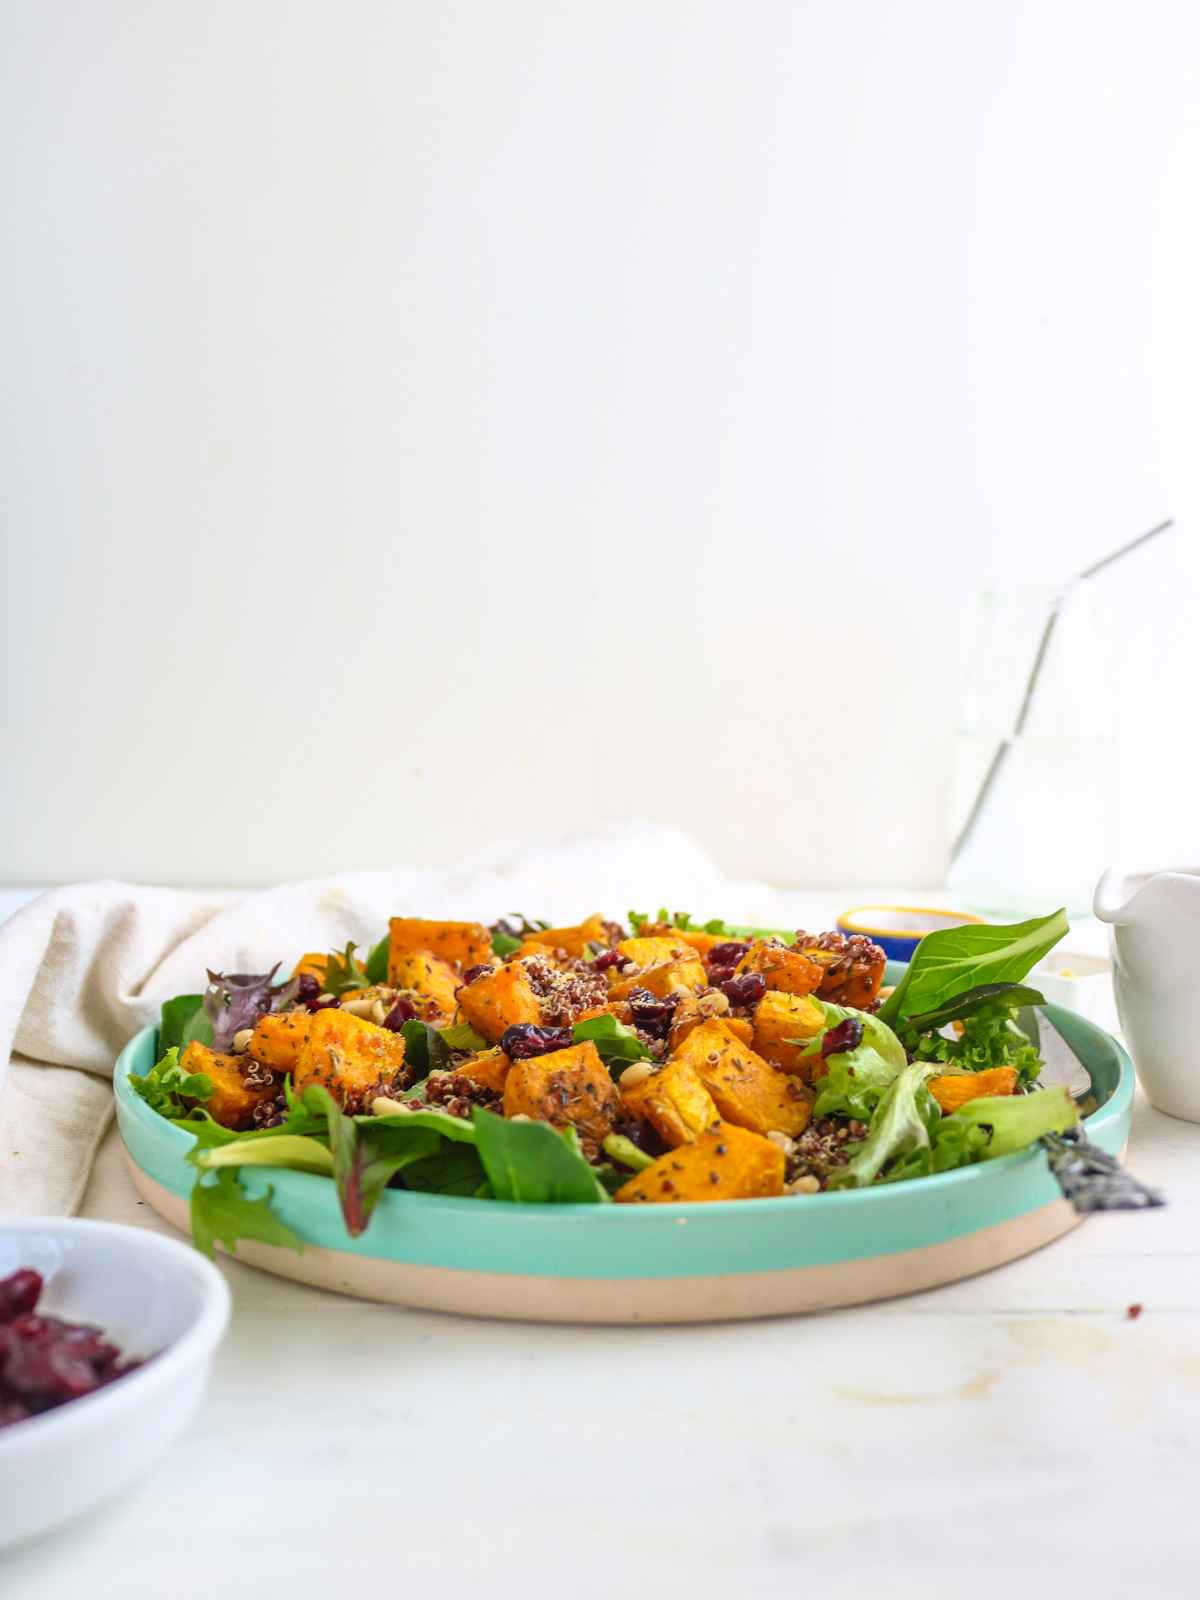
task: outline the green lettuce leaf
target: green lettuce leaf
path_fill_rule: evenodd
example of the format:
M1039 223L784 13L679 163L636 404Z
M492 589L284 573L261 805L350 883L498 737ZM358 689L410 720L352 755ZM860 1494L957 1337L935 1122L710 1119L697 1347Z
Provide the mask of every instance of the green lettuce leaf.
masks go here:
M179 1046L172 1046L146 1075L130 1074L128 1081L133 1089L154 1111L171 1120L185 1118L196 1102L205 1102L213 1092L213 1081L205 1074L186 1074L179 1065Z
M931 1149L940 1113L924 1082L937 1069L923 1064L913 1064L901 1069L881 1097L871 1121L867 1136L845 1167L836 1170L829 1179L829 1188L869 1186L895 1158Z
M994 1159L1028 1147L1045 1134L1062 1133L1076 1126L1081 1118L1078 1108L1065 1086L1060 1085L1023 1095L984 1097L968 1102L944 1121L943 1127L986 1127L991 1129L990 1137L980 1159Z
M923 936L900 982L877 1015L892 1028L905 1019L935 1011L951 999L983 984L1020 981L1069 930L1065 909L1015 925L973 924L937 930Z
M583 1155L573 1127L561 1132L545 1123L520 1122L504 1118L477 1106L472 1110L478 1150L494 1198L521 1203L594 1203L609 1200L606 1192Z
M203 1171L244 1166L275 1166L327 1176L334 1174L334 1162L329 1146L315 1137L273 1133L261 1139L236 1139L230 1142L215 1143L197 1152L194 1164Z
M826 1031L853 1016L863 1023L862 1043L852 1051L832 1053L827 1059L827 1073L817 1081L818 1089L813 1109L813 1116L842 1115L869 1122L883 1094L909 1060L903 1046L894 1033L874 1015L819 1000L810 997L824 1011ZM822 1035L808 1042L805 1055L819 1054Z
M302 1254L304 1241L274 1213L271 1204L273 1190L269 1188L264 1196L252 1200L245 1194L234 1171L226 1169L216 1173L213 1181L201 1180L193 1187L190 1206L192 1236L195 1247L211 1259L218 1241L234 1254L240 1239L288 1248Z

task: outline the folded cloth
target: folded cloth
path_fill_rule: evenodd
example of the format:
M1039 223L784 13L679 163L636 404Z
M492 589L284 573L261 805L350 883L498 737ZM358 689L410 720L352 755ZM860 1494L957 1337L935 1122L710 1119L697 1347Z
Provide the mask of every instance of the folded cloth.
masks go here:
M157 1018L163 999L203 988L206 969L260 973L309 949L341 948L348 939L364 945L379 938L391 914L413 914L489 920L515 911L563 922L600 910L622 918L629 903L651 912L662 903L697 914L787 926L791 896L759 885L729 883L688 836L660 825L631 823L537 849L495 850L453 868L362 872L257 891L199 892L98 881L51 890L0 925L0 1214L57 1215L76 1209L113 1106L109 1080L115 1057L132 1034Z

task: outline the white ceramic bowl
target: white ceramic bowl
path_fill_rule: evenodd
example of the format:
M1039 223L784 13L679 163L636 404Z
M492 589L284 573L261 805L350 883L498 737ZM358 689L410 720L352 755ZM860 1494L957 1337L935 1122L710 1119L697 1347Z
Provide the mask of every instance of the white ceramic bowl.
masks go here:
M182 1431L200 1406L215 1350L229 1322L230 1294L221 1273L190 1247L141 1229L96 1221L57 1218L0 1220L0 1278L23 1266L37 1269L47 1282L38 1309L74 1321L99 1325L129 1357L153 1357L147 1364L103 1389L20 1423L0 1429L0 1547L43 1533L131 1485Z

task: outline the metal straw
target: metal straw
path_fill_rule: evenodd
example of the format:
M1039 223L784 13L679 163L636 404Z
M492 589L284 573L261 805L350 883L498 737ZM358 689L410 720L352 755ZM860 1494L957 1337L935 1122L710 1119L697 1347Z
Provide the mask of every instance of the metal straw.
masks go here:
M954 843L950 862L956 861L965 847L977 824L987 799L997 780L1014 742L1023 732L1029 716L1034 695L1062 607L1077 585L1095 576L1109 566L1173 527L1173 518L1168 518L1082 570L1065 584L1053 598L1028 677L1019 710L1011 733L1000 741L965 821Z

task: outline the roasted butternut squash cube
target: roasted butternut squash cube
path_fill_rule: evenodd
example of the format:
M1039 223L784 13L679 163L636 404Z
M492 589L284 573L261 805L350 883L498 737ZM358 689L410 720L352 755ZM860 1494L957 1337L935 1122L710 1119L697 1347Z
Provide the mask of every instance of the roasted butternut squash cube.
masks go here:
M254 1028L247 1052L250 1057L280 1073L286 1073L294 1070L312 1015L306 1009L260 1017Z
M547 1054L513 1062L505 1081L503 1107L505 1116L523 1115L561 1127L574 1125L582 1138L598 1145L610 1131L621 1107L619 1094L591 1041Z
M865 1010L877 997L885 973L887 956L883 948L864 935L846 935L830 932L813 937L801 931L793 946L821 968L821 979L817 991L821 998L834 1003Z
M737 965L736 974L759 972L765 978L768 989L801 996L809 994L818 988L822 974L820 966L804 955L768 941L755 941Z
M681 935L673 934L669 936L633 937L619 941L617 947L621 954L634 962L636 967L643 969L688 957L694 954Z
M697 995L681 996L672 1017L669 1043L672 1054L689 1034L704 1021L717 1017L747 1045L753 1045L752 1025L748 1019L728 1015L728 1003L723 995L711 991ZM721 1002L723 1009L715 1002Z
M710 1020L697 1027L683 1042L673 1057L691 1064L715 1102L723 1119L759 1134L778 1130L794 1138L808 1125L812 1099L796 1079L783 1073L750 1049L724 1021Z
M524 967L519 961L506 963L460 988L457 995L458 1007L462 1015L478 1033L494 1044L507 1027L519 1024L535 1024L541 1022L541 1007Z
M326 979L327 963L327 956L317 952L309 952L302 956L294 969L293 976L299 976L305 974L312 976L323 987Z
M395 987L412 990L433 1000L448 1017L453 1013L462 980L452 965L427 951L414 951L399 955L390 968L390 982Z
M511 1067L511 1062L507 1055L497 1047L480 1052L455 1065L454 1071L467 1077L475 1084L499 1094L503 1092L507 1076Z
M774 1142L727 1122L719 1122L693 1140L664 1155L624 1184L613 1197L618 1202L669 1203L740 1199L776 1196L782 1194L785 1169L785 1154Z
M790 994L781 990L768 990L753 1011L753 1044L757 1053L786 1072L807 1077L814 1058L802 1058L803 1042L813 1038L825 1031L825 1017L822 1008L810 997Z
M412 918L392 918L389 923L389 983L398 987L405 987L396 974L396 967L401 958L416 952L428 952L442 961L458 965L462 970L492 960L492 945L490 931L480 923Z
M608 934L603 917L597 912L579 925L541 930L528 936L518 953L521 956L543 953L553 953L561 949L568 957L579 958L586 956L588 943L608 947Z
M944 1114L951 1114L969 1101L983 1097L1013 1095L1018 1077L1016 1068L1002 1066L973 1073L940 1075L929 1080L928 1085L930 1092Z
M187 1074L205 1074L213 1083L212 1093L208 1100L200 1102L216 1122L231 1129L243 1129L252 1125L254 1109L259 1105L274 1100L279 1090L279 1084L273 1080L265 1084L246 1083L246 1071L254 1065L247 1056L220 1053L197 1041L191 1041L180 1056L180 1066Z
M670 1060L662 1068L629 1089L621 1088L621 1096L627 1110L637 1117L646 1118L669 1145L676 1146L695 1138L720 1118L714 1101L693 1067L685 1061Z
M357 1108L372 1101L375 1096L391 1096L403 1089L405 1044L403 1036L335 1007L313 1012L292 1077L297 1092L312 1084L324 1085L344 1107Z
M674 994L691 995L708 984L707 974L699 958L689 954L651 967L622 978L612 985L609 992L612 999L617 1000L624 998L636 988L642 988L661 998Z

